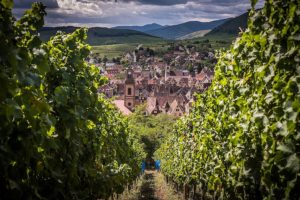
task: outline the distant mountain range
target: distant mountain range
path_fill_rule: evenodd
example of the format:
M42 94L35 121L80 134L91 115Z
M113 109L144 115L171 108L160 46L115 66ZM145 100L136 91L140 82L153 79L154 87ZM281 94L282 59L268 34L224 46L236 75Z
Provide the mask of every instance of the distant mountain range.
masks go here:
M208 36L220 36L225 34L233 37L237 36L240 31L239 27L240 28L245 29L247 26L248 16L248 12L237 17L207 22L192 21L176 25L167 26L163 26L155 23L142 26L120 26L112 28L101 28L99 27L89 28L88 33L88 37L87 42L91 45L115 44L134 43L152 43L161 42L166 39L170 40L183 39L191 39L199 37ZM79 27L65 26L67 27L45 27L39 30L42 40L49 40L50 37L56 34L57 31L62 31L66 33L71 33Z
M128 43L146 43L161 42L162 40L161 38L144 33L139 31L123 29L107 28L93 27L95 28L89 28L88 31L88 35L87 42L91 45L115 44ZM46 41L56 34L57 31L61 31L67 33L71 33L80 27L64 26L66 27L45 27L38 31L42 40Z
M172 40L176 39L180 39L185 36L199 31L210 30L224 23L229 20L231 19L229 18L230 19L225 19L208 22L191 21L176 25L167 26L163 26L158 24L150 24L142 26L124 26L116 27L114 28L122 29L137 30L148 34L166 39L170 39Z
M125 28L131 30L135 30L143 32L150 35L172 40L179 39L191 39L199 37L208 36L221 35L219 34L236 35L240 32L240 28L245 29L247 26L248 16L248 12L237 17L207 22L192 21L176 25L167 26L163 26L158 24L149 24L142 26L126 26L114 27L120 29Z
M162 27L158 29L147 31L145 33L155 36L157 36L166 39L179 39L179 38L197 31L212 29L220 25L229 20L230 19L221 19L223 20L218 20L210 22L188 21L190 22L183 23L181 24L164 27Z
M142 26L122 26L112 27L115 29L125 29L138 31L143 32L145 32L157 29L164 27L164 26L154 23L150 24L149 24Z

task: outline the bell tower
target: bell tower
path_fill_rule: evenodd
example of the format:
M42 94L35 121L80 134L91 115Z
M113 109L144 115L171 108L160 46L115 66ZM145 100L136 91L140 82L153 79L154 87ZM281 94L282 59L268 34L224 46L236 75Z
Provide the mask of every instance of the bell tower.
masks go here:
M132 69L128 69L126 72L126 77L124 91L124 104L128 109L133 110L133 109L135 105L135 82L133 76L133 71Z
M170 66L166 65L168 66L165 66L165 83L167 79L170 74Z

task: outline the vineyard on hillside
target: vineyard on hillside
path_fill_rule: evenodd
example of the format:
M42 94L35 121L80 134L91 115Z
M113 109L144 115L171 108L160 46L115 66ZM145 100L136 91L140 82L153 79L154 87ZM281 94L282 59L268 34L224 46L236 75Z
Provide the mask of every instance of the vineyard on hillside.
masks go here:
M114 193L121 193L140 173L139 163L146 157L141 145L131 132L127 120L106 100L97 91L98 87L106 81L100 74L98 68L89 65L84 61L89 54L90 47L84 42L86 38L86 30L80 29L71 34L59 33L43 44L36 32L44 25L45 7L39 3L33 4L32 9L26 11L23 17L17 21L12 15L13 0L1 0L0 5L0 120L0 199L88 199L107 198Z
M300 199L300 120L299 116L300 110L300 2L296 0L266 0L264 8L257 10L253 9L257 0L252 0L252 9L248 23L248 27L235 42L229 51L219 53L219 60L215 69L215 78L211 87L206 93L198 96L191 114L178 121L172 134L156 153L157 157L161 159L163 173L178 185L183 185L199 189L203 199Z

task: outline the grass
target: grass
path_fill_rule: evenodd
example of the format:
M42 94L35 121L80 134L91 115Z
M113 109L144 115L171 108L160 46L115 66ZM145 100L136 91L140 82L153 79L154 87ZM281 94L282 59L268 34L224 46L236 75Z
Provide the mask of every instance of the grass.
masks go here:
M121 44L140 43L153 43L162 42L163 40L163 39L155 37L143 35L131 35L127 36L114 36L104 37L106 36L98 37L88 38L88 43L92 45L98 45L96 44L102 45L117 44Z
M129 191L128 188L119 196L118 195L118 200L138 200L140 196L141 190L141 188L144 183L145 179L144 180L144 175L140 176L142 177L139 177L135 183Z
M92 52L95 53L99 53L101 57L105 56L109 59L111 59L114 57L116 57L121 56L127 52L132 51L134 51L136 47L137 47L142 43L127 43L125 44L117 44L105 45L93 46L92 48ZM143 48L147 48L148 47L156 51L165 51L167 48L167 42L163 42L159 41L161 42L146 43L144 44L143 42Z
M209 42L211 45L213 49L228 48L237 37L236 35L228 34L224 33L224 34L213 35L211 36L207 36L196 38L189 40L183 40L183 43L188 44L200 45L204 43L205 43L205 41L209 40Z
M146 170L144 175L141 176L136 182L130 190L126 190L120 195L118 197L119 200L182 200L184 199L183 194L179 193L177 193L171 185L167 184L163 175L159 172Z
M159 172L154 176L154 180L156 187L156 197L157 195L158 199L165 200L183 200L184 198L183 194L179 193L177 193L171 185L167 184L166 180L165 182L165 177L160 173Z
M166 52L168 47L170 46L167 44L173 41L164 40L150 41L145 40L141 43L133 42L134 43L115 44L103 45L93 46L92 48L92 52L95 53L99 53L101 57L102 57L106 56L109 60L110 59L124 55L126 52L133 51L141 44L143 44L143 48L147 48L148 47L154 50L157 54L162 55ZM182 40L174 41L172 42L179 43L185 45L191 44L197 46L201 49L203 44L205 44L208 39L209 41L209 45L210 43L213 49L228 48L236 37L235 35L227 34L218 34L220 35L207 36L186 40Z
M105 56L110 59L114 57L117 57L122 55L126 52L132 50L136 47L136 44L112 44L114 45L109 45L93 46L92 48L92 52L95 53L99 53L101 57Z

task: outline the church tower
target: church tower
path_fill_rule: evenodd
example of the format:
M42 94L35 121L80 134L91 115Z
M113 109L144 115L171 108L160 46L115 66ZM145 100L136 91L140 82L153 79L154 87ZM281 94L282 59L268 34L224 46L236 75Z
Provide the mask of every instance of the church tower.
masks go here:
M168 77L170 74L170 66L166 65L165 68L165 82L166 82Z
M125 88L124 95L124 104L128 109L133 110L133 109L135 105L135 82L133 76L133 71L132 69L128 69L126 72L126 76L125 85L124 90Z

